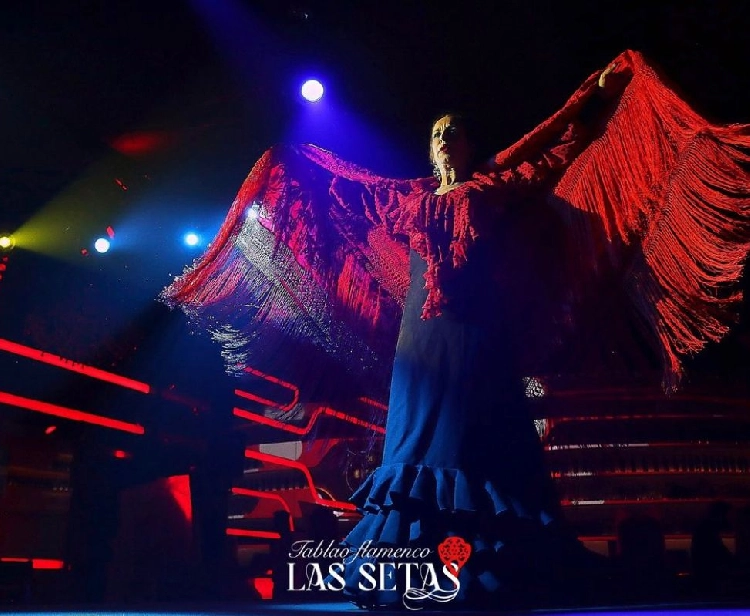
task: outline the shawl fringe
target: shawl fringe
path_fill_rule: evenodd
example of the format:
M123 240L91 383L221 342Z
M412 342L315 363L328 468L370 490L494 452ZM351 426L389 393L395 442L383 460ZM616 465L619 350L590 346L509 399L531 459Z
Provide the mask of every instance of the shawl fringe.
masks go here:
M276 146L262 155L241 187L218 234L204 255L162 292L161 299L171 306L181 306L198 324L224 336L225 348L264 351L262 329L269 323L283 336L322 346L329 354L362 367L373 363L360 358L378 356L378 365L387 366L392 358L400 313L409 283L407 241L428 262L423 318L435 318L445 304L441 281L466 263L472 245L484 230L476 221L477 207L512 180L527 180L528 162L556 140L596 90L597 72L582 85L556 114L495 158L492 165L452 192L438 196L434 179L398 180L383 178L313 146ZM565 224L571 269L569 299L581 298L603 271L619 271L632 300L653 335L664 360L664 388L674 389L684 374L683 359L722 337L735 320L742 295L738 285L750 246L750 125L715 126L706 121L675 94L637 52L626 52L615 59L618 69L608 79L617 85L607 111L599 115L596 131L545 190ZM255 222L246 217L251 206L259 216Z

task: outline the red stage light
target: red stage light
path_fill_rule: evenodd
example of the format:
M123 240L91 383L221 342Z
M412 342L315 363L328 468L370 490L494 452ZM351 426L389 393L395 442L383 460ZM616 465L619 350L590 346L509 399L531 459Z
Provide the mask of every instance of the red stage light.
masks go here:
M283 405L273 401L239 389L235 389L235 394L239 396L259 403L286 411L292 410L299 400L299 388L293 384L272 376L250 367L246 367L245 372L289 390L292 392L292 400Z
M112 141L111 146L120 153L127 156L141 156L161 150L170 145L174 140L174 136L164 131L139 131L121 135Z
M189 475L179 475L166 478L167 486L171 495L175 502L180 508L185 518L188 522L192 522L192 504L190 486L190 480Z
M265 539L280 539L280 534L276 532L266 531L249 530L233 528L226 528L226 535L231 536L256 538Z
M274 586L272 578L253 578L252 580L253 588L257 591L260 596L262 600L269 600L273 598L273 590Z
M127 388L146 394L151 392L150 385L87 365L69 360L62 357L35 349L0 338L0 351L4 351L64 369Z
M266 417L262 415L248 411L236 407L232 410L234 415L241 418L297 435L307 435L312 429L319 416L322 414L328 415L349 423L363 427L385 435L385 429L382 427L327 407L320 406L315 409L310 417L306 426L294 426L282 421Z
M298 470L303 473L306 479L312 498L315 503L326 507L351 511L356 511L356 506L351 503L333 500L328 500L324 499L319 496L308 467L304 464L284 458L249 449L245 449L245 457Z
M290 424L255 413L234 407L233 414L238 417L263 425L278 429L297 435L305 435L309 433L317 418L322 412L322 408L318 407L313 413L310 418L307 425L303 427L290 425Z
M26 563L31 562L33 569L58 570L64 568L64 561L53 559L36 559L9 557L0 557L0 562L9 563Z
M280 502L283 508L289 515L290 531L295 531L294 522L290 507L284 499L280 495L261 491L235 487L232 487L231 492L233 495L246 496L262 499L268 499Z
M370 398L364 397L359 397L358 400L371 406L373 406L379 409L387 412L388 408L387 405Z
M372 430L381 434L385 434L385 428L381 426L368 422L325 406L324 410L325 414L349 423Z
M33 569L52 570L59 570L64 568L64 563L62 560L48 559L38 559L34 558L32 561L32 565Z
M234 415L257 423L298 435L305 435L309 433L317 419L322 413L350 423L364 427L383 434L386 432L383 427L365 421L348 414L326 407L317 407L305 427L292 426L285 422L269 418L259 414L237 408L233 410ZM234 393L240 397L284 411L291 411L299 401L299 388L293 384L262 372L251 367L246 367L245 371L262 379L292 391L292 400L288 403L283 405L273 401L242 390L236 389ZM385 406L372 399L362 397L358 400L387 411Z
M100 426L140 435L145 434L145 429L140 425L91 414L89 413L15 395L0 391L0 404L6 404L24 409L49 415Z
M44 430L45 435L50 435L56 431L56 426L49 426Z

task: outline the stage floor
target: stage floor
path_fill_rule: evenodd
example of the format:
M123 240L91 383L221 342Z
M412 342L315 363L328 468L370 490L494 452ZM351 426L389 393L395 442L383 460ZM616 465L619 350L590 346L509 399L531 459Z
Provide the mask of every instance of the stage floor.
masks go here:
M524 614L538 616L549 614L569 616L590 616L594 614L604 616L664 616L688 613L692 616L733 616L750 615L750 603L745 605L712 605L691 603L655 605L603 606L581 609L509 609L463 610L459 609L399 611L379 610L372 612L360 609L351 604L339 602L323 603L301 603L264 601L241 604L213 605L172 607L164 605L134 609L120 609L113 607L70 609L60 607L46 609L0 606L0 614L21 614L25 616L234 616L269 616L285 614L303 614L313 616L337 614L401 614L410 613L433 614L450 614L457 616L464 614Z

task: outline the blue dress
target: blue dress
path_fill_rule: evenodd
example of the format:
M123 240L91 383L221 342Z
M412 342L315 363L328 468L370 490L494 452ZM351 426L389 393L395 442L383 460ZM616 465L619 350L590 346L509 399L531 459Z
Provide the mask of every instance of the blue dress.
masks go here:
M367 478L350 499L361 509L363 518L344 540L353 550L369 541L374 545L404 547L418 544L435 550L445 537L457 534L472 545L472 554L460 574L461 587L457 601L484 600L518 590L530 581L551 541L542 530L561 516L549 475L544 470L541 443L526 405L522 381L514 364L513 333L506 322L502 286L488 278L492 247L478 243L467 264L443 285L449 302L441 317L424 320L420 318L426 294L424 286L425 261L412 249L410 257L410 280L394 363L382 465ZM358 587L360 558L345 568L346 592L363 605L401 604L404 588L387 592L362 592ZM546 554L545 565L553 566Z

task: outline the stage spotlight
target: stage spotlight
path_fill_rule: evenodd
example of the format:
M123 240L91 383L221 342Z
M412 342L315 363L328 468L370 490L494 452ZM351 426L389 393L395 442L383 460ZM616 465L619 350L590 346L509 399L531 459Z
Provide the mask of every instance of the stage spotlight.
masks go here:
M317 102L322 98L324 91L323 85L318 80L310 79L303 84L301 88L301 94L308 102Z
M198 245L200 241L200 237L194 232L190 232L184 236L184 240L185 244L191 247L194 247Z
M259 217L260 207L259 203L254 202L251 206L247 209L246 216L248 220L255 220Z
M10 251L15 246L15 242L14 238L10 235L0 235L0 251Z
M111 245L109 240L105 238L100 238L95 241L94 246L95 250L99 253L105 253L109 251Z

